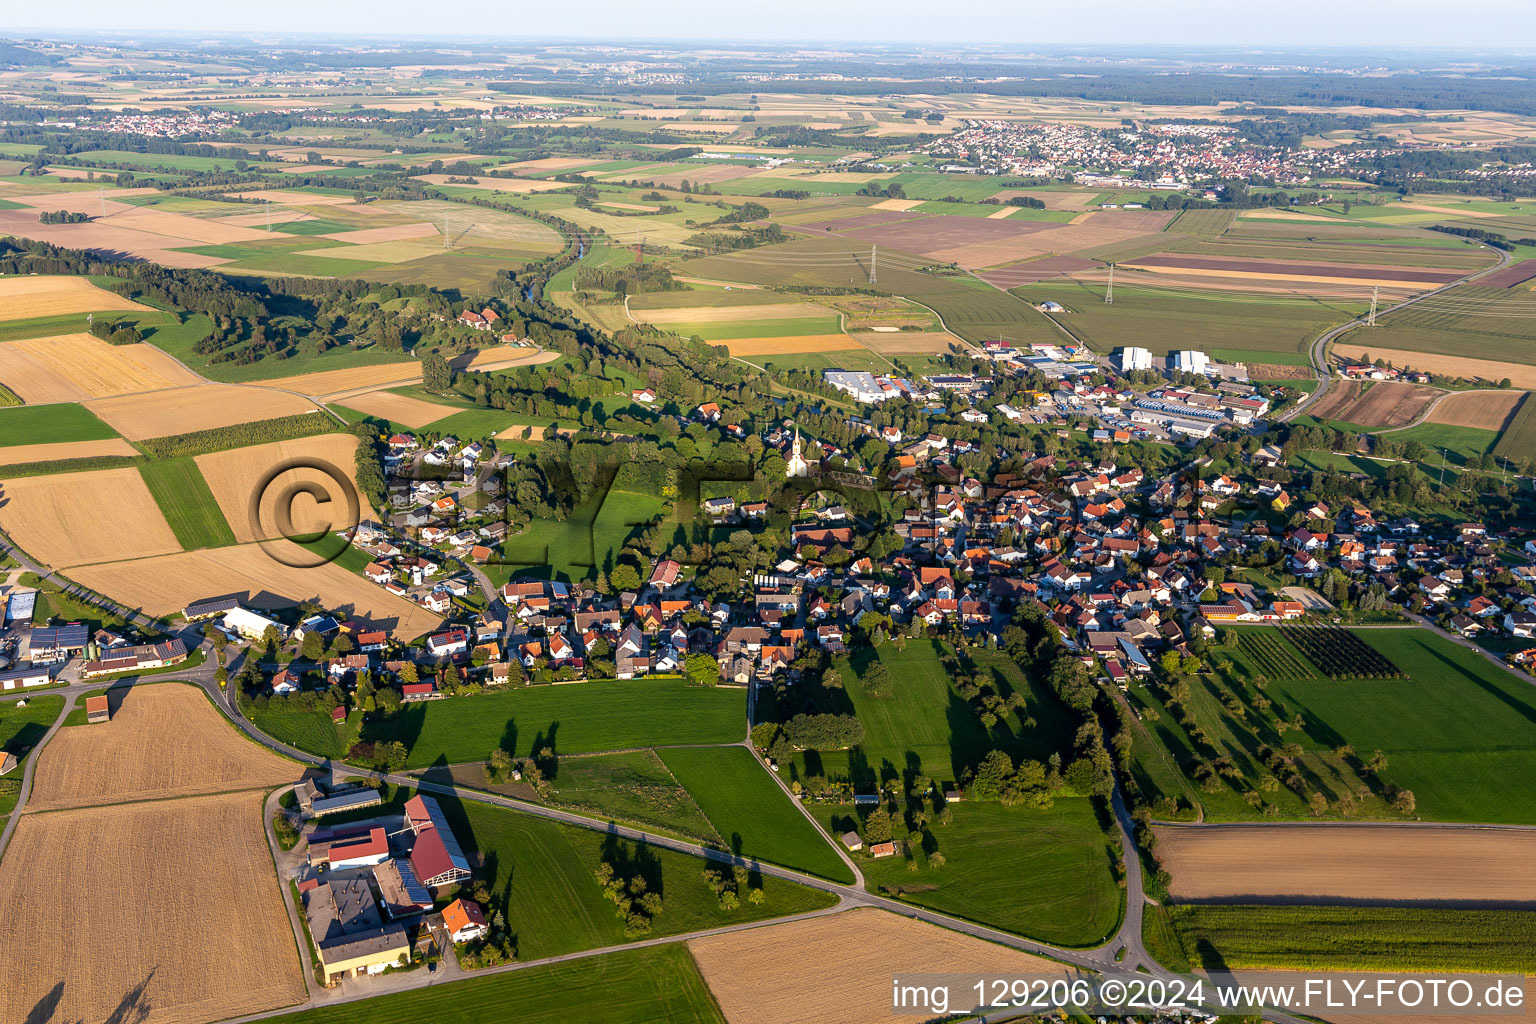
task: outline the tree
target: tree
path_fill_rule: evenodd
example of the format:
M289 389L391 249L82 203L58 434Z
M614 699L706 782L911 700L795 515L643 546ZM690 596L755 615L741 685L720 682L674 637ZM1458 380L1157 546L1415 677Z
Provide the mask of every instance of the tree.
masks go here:
M719 677L719 664L713 656L703 652L689 654L686 658L686 670L689 681L697 685L711 686L717 684Z
M311 661L319 661L325 655L325 646L323 637L318 630L309 629L305 633L301 647L301 653L303 657Z
M889 812L882 806L876 808L868 817L865 822L865 842L871 844L890 841L892 837L892 821Z
M1411 790L1404 789L1397 792L1392 799L1392 807L1401 814L1408 815L1414 813L1416 806L1416 798Z
M494 780L501 781L509 777L513 767L513 759L507 751L501 748L497 748L490 753L489 764L490 772Z
M619 592L638 591L641 584L638 571L633 565L627 562L620 562L614 566L609 575L612 587Z
M267 654L273 654L281 647L282 637L276 625L268 625L262 633L261 641Z

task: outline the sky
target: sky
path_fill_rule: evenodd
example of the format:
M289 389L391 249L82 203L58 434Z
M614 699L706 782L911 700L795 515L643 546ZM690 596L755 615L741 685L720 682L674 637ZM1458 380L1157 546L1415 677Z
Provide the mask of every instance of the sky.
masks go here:
M475 0L457 0L443 5L412 0L261 0L255 4L200 0L72 0L51 6L13 3L6 21L29 22L31 34L84 30L273 33L379 34L403 43L441 36L511 38L547 37L597 39L724 39L805 42L980 42L1028 48L1031 44L1384 47L1536 47L1536 4L1529 0L1480 0L1464 8L1437 0L1340 0L1326 5L1268 0L1161 0L1155 3L1109 0L1093 3L1065 3L1060 0L771 0L767 3L690 0L636 3L631 0L584 0L560 4ZM0 35L24 35L29 29L0 26Z

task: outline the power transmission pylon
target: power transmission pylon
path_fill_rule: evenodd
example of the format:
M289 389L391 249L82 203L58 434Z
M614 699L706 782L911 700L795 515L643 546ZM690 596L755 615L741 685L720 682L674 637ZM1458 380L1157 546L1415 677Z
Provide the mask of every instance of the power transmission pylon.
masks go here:
M643 235L637 230L635 249L636 259L636 267L643 266L644 257L643 240Z
M1367 326L1374 327L1375 323L1378 304L1379 286L1373 286L1371 302L1369 313L1367 319Z
M1115 265L1112 262L1109 266L1109 275L1105 298L1105 304L1113 304L1113 274Z
M877 246L872 244L870 269L868 282L871 286L877 283Z
M106 215L105 199L104 192L104 187L98 188L98 195L101 207L101 215L104 219Z

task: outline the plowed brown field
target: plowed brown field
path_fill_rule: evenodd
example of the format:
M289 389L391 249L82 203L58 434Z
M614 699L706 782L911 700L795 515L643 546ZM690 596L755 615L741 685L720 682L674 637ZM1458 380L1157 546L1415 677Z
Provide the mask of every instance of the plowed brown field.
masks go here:
M1338 420L1376 429L1403 427L1412 423L1432 401L1443 393L1437 389L1420 385L1389 382L1376 382L1367 387L1362 381L1334 382L1320 401L1306 409L1309 415L1325 420Z

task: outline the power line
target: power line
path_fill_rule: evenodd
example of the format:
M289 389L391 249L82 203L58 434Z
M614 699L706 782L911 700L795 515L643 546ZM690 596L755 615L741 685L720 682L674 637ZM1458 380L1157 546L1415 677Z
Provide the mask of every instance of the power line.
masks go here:
M1108 265L1109 273L1104 302L1107 304L1113 304L1113 278L1115 265L1111 263Z

